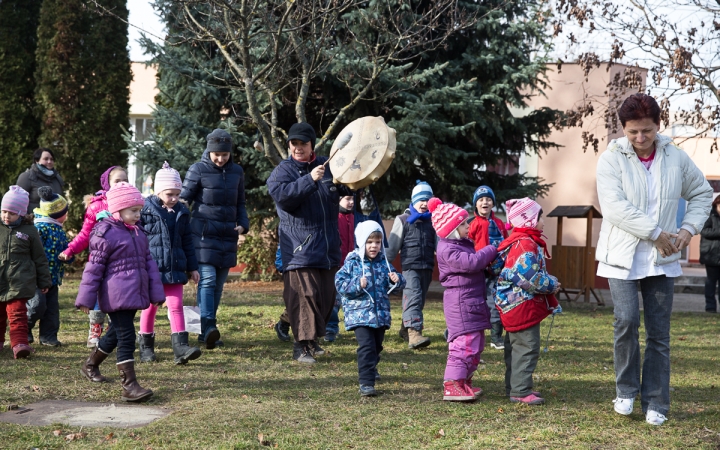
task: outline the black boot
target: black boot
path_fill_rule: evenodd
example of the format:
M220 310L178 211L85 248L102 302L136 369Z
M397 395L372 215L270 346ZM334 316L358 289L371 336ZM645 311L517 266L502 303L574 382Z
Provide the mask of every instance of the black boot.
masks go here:
M204 344L205 342L206 349L214 349L218 340L220 339L220 333L216 326L216 319L201 318L201 328Z
M201 350L196 347L190 347L188 344L188 332L180 332L171 334L172 346L175 358L174 360L175 364L185 364L190 360L198 359L201 355Z
M140 362L156 362L156 356L154 350L154 345L155 337L154 333L152 334L148 334L138 333L137 342L139 346L140 358Z
M117 365L121 378L123 392L121 399L127 402L141 402L150 398L153 394L152 390L143 388L138 383L136 377L134 365L134 361L131 360Z

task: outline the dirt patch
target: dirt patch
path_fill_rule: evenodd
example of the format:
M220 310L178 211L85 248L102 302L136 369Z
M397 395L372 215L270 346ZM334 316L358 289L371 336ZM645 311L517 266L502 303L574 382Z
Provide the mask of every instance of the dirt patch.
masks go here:
M283 281L277 281L266 282L260 281L245 281L229 279L225 286L224 290L228 291L250 291L260 293L282 295L283 289Z
M51 400L47 400L10 410L0 415L0 422L28 425L42 426L54 424L66 424L72 426L133 428L147 425L170 414L170 410L161 408L138 405L123 405Z

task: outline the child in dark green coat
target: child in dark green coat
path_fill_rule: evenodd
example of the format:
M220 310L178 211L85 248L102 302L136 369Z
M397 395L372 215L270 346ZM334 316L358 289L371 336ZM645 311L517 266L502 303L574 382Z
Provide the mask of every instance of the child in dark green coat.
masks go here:
M52 284L48 264L39 234L30 217L25 217L29 201L29 194L23 188L13 185L3 197L0 206L0 328L0 349L4 345L5 331L8 321L10 325L10 341L15 359L27 357L34 350L28 344L28 326L26 301L34 296L36 287L46 294Z

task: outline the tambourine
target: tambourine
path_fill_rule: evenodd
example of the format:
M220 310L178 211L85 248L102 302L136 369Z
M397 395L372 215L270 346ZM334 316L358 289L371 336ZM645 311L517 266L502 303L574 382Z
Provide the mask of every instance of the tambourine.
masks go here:
M329 159L326 163L330 165L334 182L342 184L353 190L360 189L369 185L378 180L387 170L395 157L396 143L396 133L395 129L388 127L382 117L367 116L355 120L346 126L341 132L331 148Z

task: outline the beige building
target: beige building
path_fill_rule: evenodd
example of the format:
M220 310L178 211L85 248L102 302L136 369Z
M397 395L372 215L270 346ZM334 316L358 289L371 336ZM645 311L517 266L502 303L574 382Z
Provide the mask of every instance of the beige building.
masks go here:
M133 80L130 85L130 106L129 131L132 132L136 141L142 141L147 139L153 129L153 121L152 114L155 103L155 97L158 92L156 85L156 79L157 71L154 67L138 62L132 62L131 67L133 76ZM147 180L140 177L143 171L141 166L136 163L130 158L128 170L128 174L129 182L142 190L144 184Z

